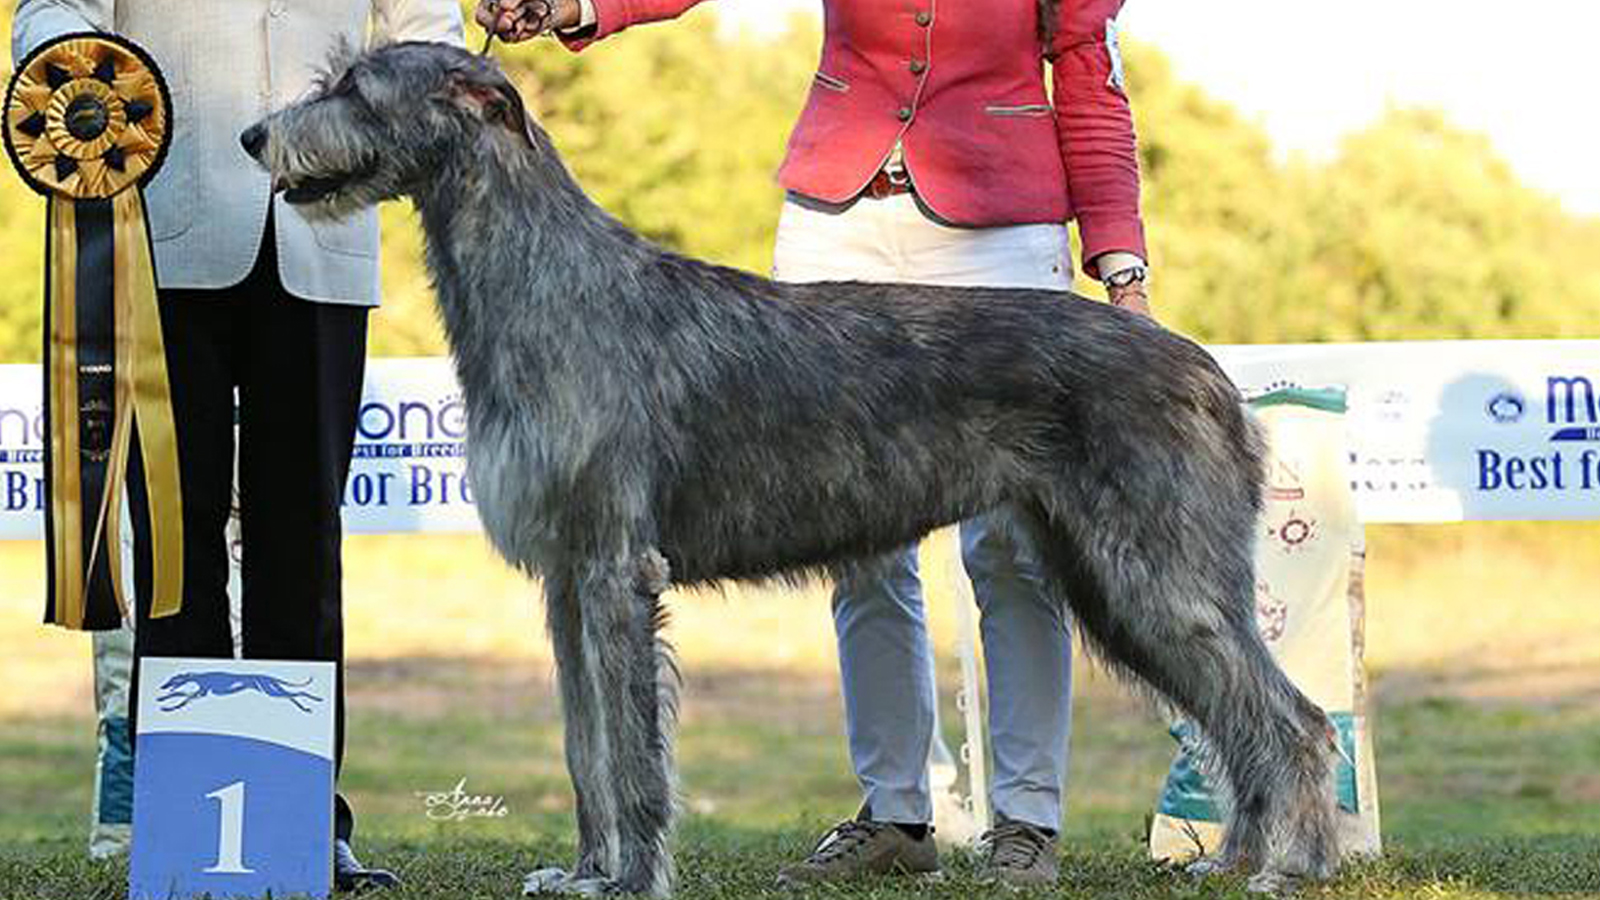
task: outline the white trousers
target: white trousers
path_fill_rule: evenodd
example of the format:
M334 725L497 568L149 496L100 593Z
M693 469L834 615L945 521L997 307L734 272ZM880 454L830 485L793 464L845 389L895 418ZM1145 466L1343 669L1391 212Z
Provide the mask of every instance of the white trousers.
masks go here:
M1065 612L1043 594L1035 561L1005 531L981 517L960 525L962 556L979 607L990 699L989 722L994 760L991 805L998 815L1054 830L1060 826L1071 717L1071 637ZM926 626L915 545L891 554L881 566L865 567L865 574L836 585L833 601L851 758L872 820L913 823L932 821L928 760L937 725L933 659ZM1063 225L1026 225L980 229L949 228L926 217L909 194L879 200L863 199L843 211L789 201L783 208L776 239L773 275L787 281L848 280L1065 289L1071 285L1068 233Z

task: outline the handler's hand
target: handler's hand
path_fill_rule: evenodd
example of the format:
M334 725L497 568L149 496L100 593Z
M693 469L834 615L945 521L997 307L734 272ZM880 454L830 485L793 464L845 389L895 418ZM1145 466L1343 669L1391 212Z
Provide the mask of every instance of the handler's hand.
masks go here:
M1108 286L1108 299L1114 305L1153 319L1153 313L1150 305L1146 282L1134 282L1122 287Z
M577 0L478 0L474 18L479 25L502 40L511 43L525 41L553 29L570 28L580 23L581 9Z

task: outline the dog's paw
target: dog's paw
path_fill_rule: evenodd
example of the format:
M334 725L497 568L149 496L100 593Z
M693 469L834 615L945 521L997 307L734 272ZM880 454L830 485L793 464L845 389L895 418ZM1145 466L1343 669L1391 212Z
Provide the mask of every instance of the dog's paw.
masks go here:
M524 896L558 893L557 886L568 878L568 874L566 870L558 868L542 868L529 873L525 876L523 890Z
M670 565L664 556L653 548L640 555L636 572L636 590L644 596L658 597L671 587Z
M578 877L561 868L545 868L531 872L524 878L523 896L548 896L555 895L568 896L599 897L617 893L616 884L612 879L600 877Z
M1294 876L1275 871L1265 870L1252 875L1247 881L1246 888L1249 893L1277 897L1283 897L1292 894L1296 889L1299 879Z
M1188 875L1201 878L1225 874L1234 870L1236 866L1234 862L1219 856L1201 856L1188 864L1184 870Z

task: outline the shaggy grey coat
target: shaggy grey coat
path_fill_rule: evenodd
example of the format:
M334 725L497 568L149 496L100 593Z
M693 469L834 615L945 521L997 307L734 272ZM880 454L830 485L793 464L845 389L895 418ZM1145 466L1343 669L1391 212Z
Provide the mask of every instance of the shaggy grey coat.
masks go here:
M1276 666L1255 629L1252 551L1263 476L1263 444L1234 387L1204 350L1149 320L1066 293L852 283L785 284L666 252L633 234L586 198L495 63L440 45L402 44L339 63L322 92L260 123L243 137L291 201L332 218L402 194L414 199L427 235L429 265L470 417L469 469L486 532L505 559L543 578L567 729L567 759L575 787L580 851L575 867L530 875L530 891L667 893L671 871L666 842L673 806L670 744L677 675L658 635L666 586L833 571L915 541L932 529L992 510L1006 514L1103 658L1201 726L1231 800L1228 836L1218 864L1254 871L1258 887L1330 872L1335 864L1329 723Z

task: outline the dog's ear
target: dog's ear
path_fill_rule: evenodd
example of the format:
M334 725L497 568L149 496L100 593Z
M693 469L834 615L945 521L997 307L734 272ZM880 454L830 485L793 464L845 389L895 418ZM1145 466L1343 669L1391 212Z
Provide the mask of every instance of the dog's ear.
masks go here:
M330 45L327 52L324 73L324 78L329 85L350 69L361 53L361 49L354 44L347 35L340 35Z
M450 74L447 91L449 101L458 108L490 125L507 129L524 141L530 149L537 149L532 123L528 116L520 94L503 73L491 64L458 69Z

